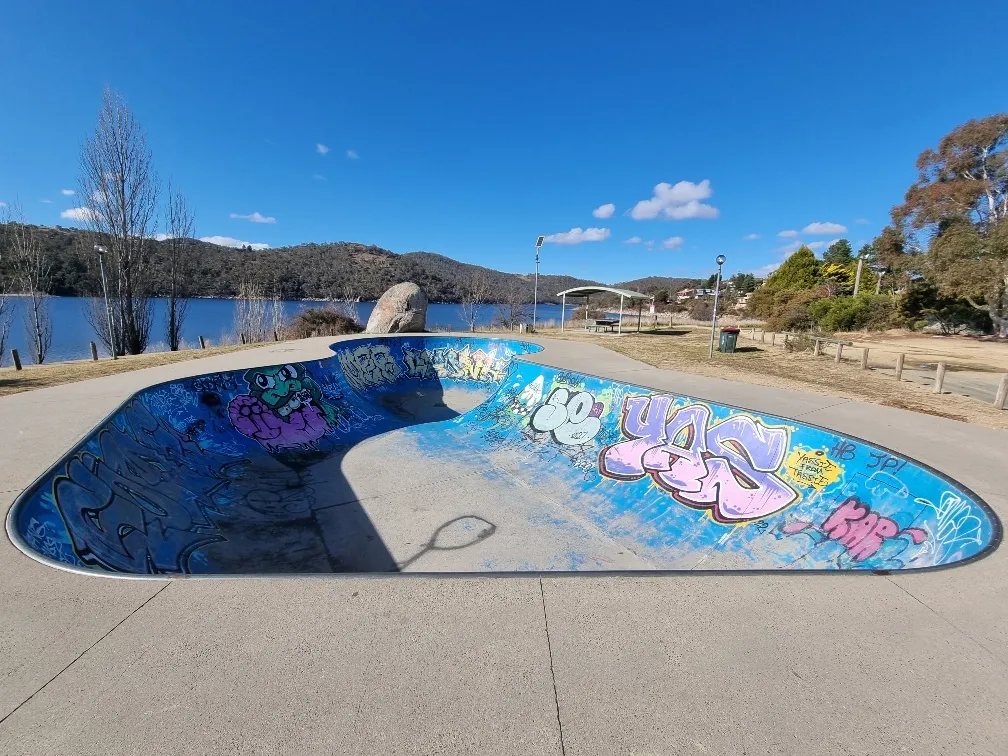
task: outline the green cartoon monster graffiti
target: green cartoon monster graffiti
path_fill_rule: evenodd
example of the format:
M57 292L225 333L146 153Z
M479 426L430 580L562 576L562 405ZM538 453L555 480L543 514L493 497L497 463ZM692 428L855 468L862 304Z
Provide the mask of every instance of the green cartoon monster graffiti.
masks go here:
M251 369L243 375L249 389L249 394L235 397L228 405L229 416L234 427L245 436L255 439L271 450L307 446L320 439L335 422L336 417L334 409L324 401L320 387L301 363Z

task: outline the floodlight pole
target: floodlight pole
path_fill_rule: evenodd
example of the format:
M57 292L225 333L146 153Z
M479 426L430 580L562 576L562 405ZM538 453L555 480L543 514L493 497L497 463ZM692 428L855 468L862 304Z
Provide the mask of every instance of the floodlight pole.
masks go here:
M109 333L109 345L111 354L113 359L117 359L111 311L108 296L106 280L103 262L103 258L107 250L104 246L95 244L94 251L98 254L100 265L101 274L106 310Z
M534 293L533 312L533 320L532 329L534 333L536 329L537 303L538 276L539 274L539 263L540 261L539 252L544 240L544 236L539 236L536 243L535 264L536 264L535 273Z
M715 298L713 312L709 359L713 359L715 335L718 311L719 293L720 289L722 266L726 259L724 255L719 255L716 259L718 266L717 278L715 292Z

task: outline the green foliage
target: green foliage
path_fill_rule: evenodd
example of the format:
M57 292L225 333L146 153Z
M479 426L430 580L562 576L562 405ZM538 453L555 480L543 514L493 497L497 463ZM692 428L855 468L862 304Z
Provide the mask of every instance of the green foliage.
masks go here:
M823 263L819 269L819 280L829 295L848 294L853 292L856 274L855 267L848 262L844 264L838 263Z
M934 282L922 278L912 284L901 299L899 308L902 316L912 323L926 323L930 320L934 321L945 335L955 334L967 329L988 334L994 326L987 312L972 307L965 299L943 294Z
M809 305L819 299L823 295L817 290L798 290L777 288L767 284L754 292L749 300L748 309L749 313L765 319L767 328L777 331L803 331L811 329L814 324L809 314Z
M788 258L767 281L767 285L780 289L795 290L810 289L818 284L820 263L814 253L809 247L803 245Z
M736 273L730 280L738 293L743 294L750 293L756 290L758 285L757 280L753 274L749 273Z
M889 295L860 294L856 297L835 297L818 300L810 304L808 311L812 320L819 329L825 332L851 331L864 329L871 330L884 330L900 324L897 301Z
M309 337L313 335L330 336L359 333L365 329L353 319L343 314L330 309L322 308L307 308L296 315L288 327L287 332L287 337L297 339Z
M850 242L846 239L839 239L828 247L826 251L823 255L823 262L842 266L846 266L854 261L853 251Z

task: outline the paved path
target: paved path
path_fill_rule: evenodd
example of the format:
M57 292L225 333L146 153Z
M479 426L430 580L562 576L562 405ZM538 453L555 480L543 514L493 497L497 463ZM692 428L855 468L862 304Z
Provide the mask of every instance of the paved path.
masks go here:
M52 569L27 558L4 539L0 556L0 753L385 754L943 753L1001 754L1008 739L1008 549L1000 549L978 563L939 572L882 576L847 573L831 575L438 579L353 577L136 581L95 578ZM799 419L878 442L933 466L975 490L1008 520L1008 434L902 410L658 370L590 344L548 341L535 361ZM9 503L30 481L134 390L158 381L219 369L327 357L329 340L316 338L0 398L0 493Z

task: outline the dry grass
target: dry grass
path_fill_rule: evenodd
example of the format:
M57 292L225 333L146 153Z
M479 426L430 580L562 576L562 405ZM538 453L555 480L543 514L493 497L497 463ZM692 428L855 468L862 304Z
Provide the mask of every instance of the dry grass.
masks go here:
M644 333L619 336L571 331L547 331L543 335L571 340L587 340L644 363L660 368L755 384L796 390L896 407L998 429L1008 429L1008 411L997 410L994 406L968 397L949 394L935 395L930 388L906 381L896 383L893 377L872 371L861 370L853 352L848 360L836 365L831 357L815 357L809 352L786 353L781 346L774 346L753 341L746 335L740 336L736 354L722 354L716 351L713 360L708 359L710 329L674 327Z
M17 371L12 367L0 369L0 396L112 375L145 368L164 365L246 349L261 345L230 345L210 348L203 350L189 350L122 357L116 360L103 359L96 362L87 360L51 364L25 366L23 370Z

